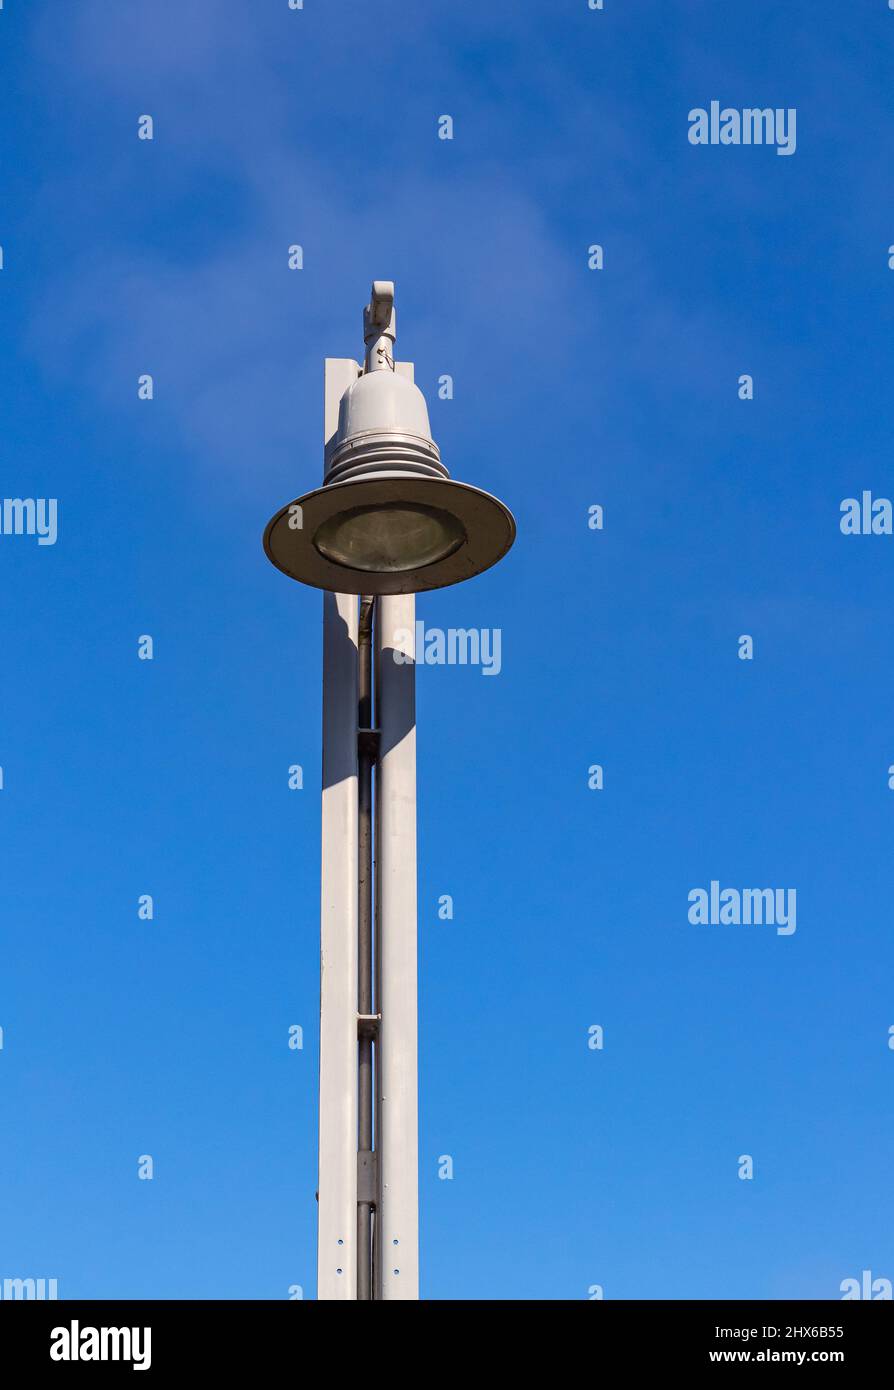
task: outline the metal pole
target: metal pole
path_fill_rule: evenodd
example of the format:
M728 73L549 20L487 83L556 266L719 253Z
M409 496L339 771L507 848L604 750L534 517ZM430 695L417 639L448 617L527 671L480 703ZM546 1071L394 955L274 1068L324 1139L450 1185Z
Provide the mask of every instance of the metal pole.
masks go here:
M359 847L358 1014L367 1020L373 1012L372 832L372 778L373 756L369 743L361 733L358 769ZM358 1142L360 1163L371 1175L373 1171L373 1032L361 1022L358 1046L359 1068L359 1117ZM365 596L360 603L359 632L359 730L368 732L372 726L372 629L375 599ZM365 1199L368 1189L358 1193L357 1222L357 1249L358 1253L357 1300L372 1300L372 1203Z
M417 988L415 641L415 599L413 594L378 598L375 637L379 748L376 789L376 944L379 1026L376 1056L378 1205L376 1214L377 1298L411 1300L419 1298L418 1199Z
M321 922L320 1117L319 1130L318 1299L352 1300L357 1296L357 1168L358 1100L357 1032L358 937L358 605L356 595L324 594Z

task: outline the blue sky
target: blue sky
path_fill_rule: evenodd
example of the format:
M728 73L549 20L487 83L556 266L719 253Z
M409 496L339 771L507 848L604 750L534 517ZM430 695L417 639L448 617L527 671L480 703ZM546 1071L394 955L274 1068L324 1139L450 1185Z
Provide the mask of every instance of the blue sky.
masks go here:
M479 3L254 0L83 0L76 6L8 0L0 14L2 496L59 498L58 543L2 534L0 1095L0 1276L58 1277L61 1297L285 1298L294 1283L315 1292L321 598L278 575L260 549L267 517L320 478L322 357L356 354L370 279L396 280L400 356L414 360L446 466L508 501L520 534L506 562L471 583L418 600L426 625L502 629L502 672L436 665L419 669L422 1295L429 1298L624 1298L827 1298L864 1269L894 1279L890 1198L893 994L891 536L842 536L841 499L891 495L894 14L883 1L731 0ZM797 110L797 150L689 144L687 115L712 102ZM798 930L689 924L688 893L710 884L797 889ZM137 1180L138 1155L154 1156L154 1181ZM287 790L292 762L305 767L305 791ZM154 921L137 920L140 894L154 895ZM289 244L304 246L304 270L288 271ZM142 633L154 636L154 661L136 659ZM137 377L149 372L156 397L138 401ZM136 139L143 113L154 116L154 141ZM438 921L442 893L454 896L454 921ZM453 1156L454 1180L437 1179L439 1155ZM454 376L454 400L437 399L441 374ZM286 1046L294 1023L307 1034L302 1053ZM738 659L739 635L753 636L754 660ZM587 268L591 244L604 246L604 269ZM739 399L740 374L753 375L754 400ZM436 138L446 112L456 138Z

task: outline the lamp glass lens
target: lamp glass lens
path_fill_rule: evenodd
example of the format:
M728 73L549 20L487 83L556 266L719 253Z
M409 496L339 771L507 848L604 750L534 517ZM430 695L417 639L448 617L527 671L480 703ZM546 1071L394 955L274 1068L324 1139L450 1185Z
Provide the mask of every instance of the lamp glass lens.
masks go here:
M455 516L440 509L414 504L391 504L387 503L350 509L332 516L320 525L313 538L313 544L321 555L337 564L372 573L397 573L425 567L453 553L466 539L464 528Z

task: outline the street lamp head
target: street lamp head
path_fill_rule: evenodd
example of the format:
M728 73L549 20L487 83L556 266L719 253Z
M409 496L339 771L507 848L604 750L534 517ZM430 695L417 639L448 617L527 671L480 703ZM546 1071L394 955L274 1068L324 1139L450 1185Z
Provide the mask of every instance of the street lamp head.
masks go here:
M472 577L493 565L511 548L516 532L513 516L499 500L478 489L451 479L432 438L425 398L393 356L395 333L393 282L374 282L370 302L364 312L365 362L340 398L337 429L326 447L324 485L284 507L268 522L263 543L270 561L290 577L320 589L359 594L403 594L444 587Z

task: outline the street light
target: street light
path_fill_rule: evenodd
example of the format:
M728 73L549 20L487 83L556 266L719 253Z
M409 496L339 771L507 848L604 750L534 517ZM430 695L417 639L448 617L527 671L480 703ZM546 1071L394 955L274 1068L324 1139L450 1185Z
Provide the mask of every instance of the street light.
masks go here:
M327 591L324 596L318 1297L322 1299L417 1299L419 1286L418 1221L415 593L460 582L491 567L509 550L515 537L514 517L500 501L476 488L450 479L431 434L425 399L413 382L413 365L394 361L394 283L376 280L364 315L365 361L325 359L324 485L280 509L265 528L264 548L272 564L292 578Z
M275 566L294 579L328 591L372 595L405 594L447 586L476 575L496 563L509 549L515 537L514 517L502 503L485 492L451 479L432 436L424 395L394 361L395 321L393 282L373 282L370 305L364 310L365 365L340 398L337 432L327 447L324 485L282 508L267 525L264 540L266 553Z

